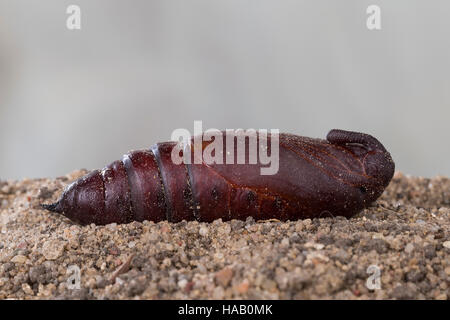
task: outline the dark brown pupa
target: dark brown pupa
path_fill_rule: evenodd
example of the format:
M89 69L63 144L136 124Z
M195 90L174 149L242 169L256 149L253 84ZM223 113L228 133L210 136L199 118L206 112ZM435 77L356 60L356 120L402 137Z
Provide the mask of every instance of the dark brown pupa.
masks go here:
M329 215L350 217L369 205L378 198L389 183L394 173L394 163L390 155L378 140L367 134L334 129L329 132L326 140L315 139L288 134L279 134L279 171L273 175L260 175L261 163L253 164L173 164L171 154L176 142L159 143L147 150L133 151L99 171L95 170L68 186L56 203L42 206L50 211L62 213L70 219L81 224L91 224L126 223L145 220L156 221L166 220L173 222L184 220L212 221L219 218L224 220L245 219L250 216L258 220L274 218L281 220L292 220ZM203 142L202 151L209 143ZM246 148L246 159L248 159L248 148Z

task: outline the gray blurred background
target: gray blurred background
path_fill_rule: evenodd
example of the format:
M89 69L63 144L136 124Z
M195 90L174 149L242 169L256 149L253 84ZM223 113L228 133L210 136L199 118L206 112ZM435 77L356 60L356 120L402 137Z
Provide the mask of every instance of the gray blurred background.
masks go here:
M167 0L141 1L112 0L80 1L44 0L40 1L0 0L0 178L7 179L59 176L80 168L101 168L130 149L145 148L158 141L169 140L173 129L186 128L193 132L193 120L203 120L204 128L274 128L302 135L324 138L330 128L339 128L367 132L379 138L393 156L399 170L413 175L430 176L440 174L450 176L449 122L450 118L450 1L385 1L217 0ZM80 5L82 14L82 30L69 31L66 27L66 8L71 4ZM371 3L381 6L381 31L369 31L366 26L366 9Z

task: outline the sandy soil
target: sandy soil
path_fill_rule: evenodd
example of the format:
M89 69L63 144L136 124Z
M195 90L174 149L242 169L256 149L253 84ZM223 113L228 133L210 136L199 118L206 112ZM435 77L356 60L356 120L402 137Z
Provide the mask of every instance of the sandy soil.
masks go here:
M65 185L87 172L78 171L61 178L0 182L0 298L51 299L159 299L206 298L295 299L450 299L450 179L445 177L425 178L412 177L397 173L387 190L375 204L351 219L339 217L287 222L260 222L252 220L223 222L219 220L212 223L182 222L178 224L145 222L125 225L89 226L82 227L74 224L62 216L41 210L38 204L55 201Z

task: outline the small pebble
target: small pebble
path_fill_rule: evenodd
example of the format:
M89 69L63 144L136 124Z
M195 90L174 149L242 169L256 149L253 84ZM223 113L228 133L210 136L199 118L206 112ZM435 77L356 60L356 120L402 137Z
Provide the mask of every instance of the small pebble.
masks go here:
M65 243L64 241L56 240L49 240L44 243L42 248L42 252L44 256L47 260L55 260L61 256L63 254L64 250Z
M405 252L409 254L410 253L414 250L414 245L410 243L408 243L405 248Z
M246 279L242 281L237 287L237 291L241 294L245 294L247 293L249 288L249 284L248 279L247 281Z
M206 227L202 227L199 229L199 233L202 237L206 237L208 234L208 228Z
M28 260L26 256L21 255L18 255L14 256L11 260L11 262L21 264L23 264Z
M216 279L218 283L224 287L226 287L232 279L233 273L232 269L228 267L226 267L216 273L215 276Z

